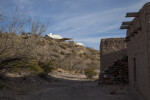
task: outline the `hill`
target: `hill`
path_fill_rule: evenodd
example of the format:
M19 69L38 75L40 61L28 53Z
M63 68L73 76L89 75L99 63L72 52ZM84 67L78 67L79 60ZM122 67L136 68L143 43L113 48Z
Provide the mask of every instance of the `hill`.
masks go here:
M97 69L99 69L100 63L99 64L100 59L99 55L99 51L93 49L88 47L79 46L74 43L73 41L67 42L58 40L54 40L49 38L42 37L35 34L31 35L25 34L21 35L17 35L12 33L11 34L5 33L0 33L0 69L1 73L17 73L21 75L25 75L34 74L32 75L39 74L46 74L55 69L59 68L70 71L74 71L78 73L82 73L83 72L85 68L93 67Z

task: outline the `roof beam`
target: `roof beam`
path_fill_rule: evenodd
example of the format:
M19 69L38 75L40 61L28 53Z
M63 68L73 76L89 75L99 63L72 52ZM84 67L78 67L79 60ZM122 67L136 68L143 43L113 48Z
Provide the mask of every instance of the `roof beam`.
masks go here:
M130 29L130 26L126 25L123 25L119 28L122 29Z
M127 21L129 22L122 22L122 25L132 25L132 21Z
M60 40L72 40L72 38L63 38Z
M127 17L138 17L139 16L139 12L129 12L131 13L127 13L126 16Z

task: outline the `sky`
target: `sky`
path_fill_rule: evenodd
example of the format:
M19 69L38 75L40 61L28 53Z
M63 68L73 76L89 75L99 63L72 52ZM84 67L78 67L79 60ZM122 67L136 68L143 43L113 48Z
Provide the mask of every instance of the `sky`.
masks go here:
M63 37L68 38L73 38L74 41L77 42L83 43L85 46L93 48L99 50L100 40L100 39L105 38L125 37L126 33L126 30L120 30L120 27L123 21L130 21L133 19L131 18L125 18L126 13L129 12L134 12L139 11L139 10L145 3L150 2L150 0L0 0L0 13L6 16L12 16L17 6L19 12L24 12L25 16L33 18L37 20L41 23L45 24L49 23L47 30L44 35L50 33L52 33L60 35Z

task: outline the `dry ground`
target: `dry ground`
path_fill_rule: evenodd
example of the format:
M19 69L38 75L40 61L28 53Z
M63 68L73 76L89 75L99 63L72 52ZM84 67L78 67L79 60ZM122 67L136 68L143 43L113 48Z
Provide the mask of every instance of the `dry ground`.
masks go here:
M6 85L4 89L2 90L0 90L0 100L131 100L128 95L127 92L128 86L97 86L97 81L87 80L84 75L75 75L70 73L64 72L58 72L56 71L52 73L51 76L54 77L53 80L45 80L38 78L29 77L25 79L10 79L14 81L6 81Z

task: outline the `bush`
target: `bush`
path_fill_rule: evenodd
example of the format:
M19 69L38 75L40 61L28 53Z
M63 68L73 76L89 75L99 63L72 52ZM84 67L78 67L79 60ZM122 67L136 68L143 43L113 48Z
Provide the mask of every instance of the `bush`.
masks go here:
M65 52L61 51L61 55L65 55Z
M58 52L58 50L57 49L53 49L53 51Z
M62 49L66 49L67 47L63 44L64 45L60 45L60 46Z
M11 69L12 67L12 71L16 73L18 73L22 71L28 72L32 74L32 75L45 74L46 75L50 72L57 67L58 61L54 59L54 60L49 61L45 62L39 62L36 60L23 61L23 60L16 61L10 62L8 66L10 66Z
M43 74L47 74L46 75L50 72L53 72L51 71L57 67L58 66L54 63L56 62L48 61L46 62L41 62L40 61L39 66L40 64L44 71Z
M17 73L24 69L25 69L26 72L31 72L32 74L36 74L43 73L44 70L41 68L42 67L38 65L38 61L34 60L30 60L28 61L24 62L26 61L20 61L12 62L11 67L13 68L13 72Z
M45 46L46 44L44 40L38 40L37 43L37 45Z
M72 50L72 55L75 56L77 54L75 50Z
M91 68L86 68L84 71L84 73L88 79L92 79L93 77L97 75L97 74L94 69L94 67L89 67Z
M4 84L1 84L0 82L0 89L1 91L4 87Z

